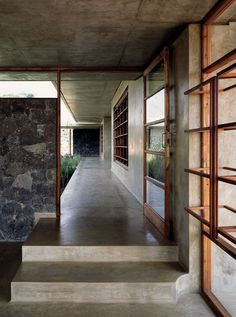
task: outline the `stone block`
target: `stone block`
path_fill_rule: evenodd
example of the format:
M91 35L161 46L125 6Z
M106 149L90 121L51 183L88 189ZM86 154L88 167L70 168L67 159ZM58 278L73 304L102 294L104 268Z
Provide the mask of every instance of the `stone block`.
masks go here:
M39 144L35 144L24 146L23 148L27 151L32 153L36 155L44 154L46 150L46 143L37 143Z
M32 229L34 222L34 212L50 211L55 212L56 206L55 202L56 186L56 158L55 154L56 144L56 99L45 99L39 98L31 99L5 98L0 100L0 171L1 175L0 180L0 240L25 240Z
M13 184L13 187L22 188L23 188L31 192L32 190L32 178L30 173L29 171L23 174L18 175L15 180Z

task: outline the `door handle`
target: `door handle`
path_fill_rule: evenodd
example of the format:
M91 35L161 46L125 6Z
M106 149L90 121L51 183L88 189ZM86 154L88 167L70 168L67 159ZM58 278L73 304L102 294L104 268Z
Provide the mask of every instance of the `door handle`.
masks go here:
M166 133L162 133L162 148L166 149L164 148L166 148L166 142L165 141L166 137Z

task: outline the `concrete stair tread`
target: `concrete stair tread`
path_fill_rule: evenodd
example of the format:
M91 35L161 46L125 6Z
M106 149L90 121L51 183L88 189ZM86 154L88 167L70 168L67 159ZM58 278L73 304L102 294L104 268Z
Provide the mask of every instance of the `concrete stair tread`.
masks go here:
M185 273L181 267L177 262L147 262L143 263L129 262L106 263L72 262L23 262L21 265L12 283L32 282L33 283L52 283L56 282L67 283L174 283L181 275Z
M120 209L114 208L104 209L103 216L96 216L96 215L102 213L100 209L94 209L95 215L89 217L86 215L92 211L88 208L80 208L76 213L68 212L70 216L66 217L64 214L59 224L54 218L41 218L32 232L24 244L26 246L112 246L162 246L175 245L175 243L162 237L149 221L139 212L134 209L126 208L123 212L126 216L119 216L121 212ZM124 228L124 219L130 219L130 221L125 221L125 226L130 225ZM79 212L80 217L77 216ZM136 227L134 224L136 221Z
M178 262L178 246L32 246L24 245L22 249L22 258L23 262L75 262L144 262Z

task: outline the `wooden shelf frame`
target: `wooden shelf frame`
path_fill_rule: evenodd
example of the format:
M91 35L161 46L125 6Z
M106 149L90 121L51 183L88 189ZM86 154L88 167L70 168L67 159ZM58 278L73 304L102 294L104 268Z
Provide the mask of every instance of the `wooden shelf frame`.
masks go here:
M113 157L115 161L120 163L126 167L128 167L128 89L125 89L125 90L118 102L114 107L113 110L113 131L114 149L114 153Z
M236 185L236 167L218 167L218 135L220 131L227 131L236 129L236 122L230 122L222 124L218 124L218 96L219 92L218 88L219 76L225 73L221 71L220 74L218 74L188 90L185 94L188 95L202 87L209 84L210 86L210 99L208 102L208 119L210 126L193 129L185 130L189 133L194 133L198 132L202 133L207 132L210 136L210 144L209 155L207 165L209 167L201 167L184 169L186 172L196 175L202 178L207 178L210 182L210 194L208 188L209 201L210 205L209 212L209 237L214 243L219 234L223 234L225 239L229 238L230 241L234 240L229 233L221 232L218 229L218 183L219 181L234 185ZM189 207L186 207L186 211L197 218L203 225L207 225L208 221L201 216L195 211ZM236 65L230 67L231 71ZM232 248L228 251L232 254ZM235 173L231 173L228 175L227 171ZM222 173L223 170L226 173ZM204 158L206 164L206 157L205 159ZM205 195L207 194L205 190Z
M226 239L230 241L234 244L236 244L236 237L230 234L232 232L236 232L236 226L220 226L222 227L218 227L218 233L225 237Z
M185 210L191 215L201 222L203 224L209 228L210 228L210 220L205 218L207 215L209 219L210 206L195 206L193 207L185 207ZM230 233L235 233L236 231L236 226L217 226L216 231L217 229L217 236L218 238L219 234L223 236L232 243L236 245L236 237L231 235ZM229 206L225 205L219 205L217 210L224 209L236 213L235 209ZM232 253L232 249L230 246L229 254L235 258L236 258L236 255ZM209 232L208 233L208 238L211 239Z
M122 126L128 123L128 120L127 120L125 121L124 121L117 126L114 127L114 130L116 130Z
M230 123L226 123L220 124L217 126L218 130L223 131L229 131L236 130L236 122L228 122ZM201 127L199 128L194 128L185 130L186 133L199 133L210 132L210 127Z
M230 212L236 213L236 209L228 205L218 206L218 182L228 180L223 177L218 175L219 171L218 162L218 134L225 131L235 130L236 126L235 122L218 124L218 95L235 88L235 85L229 84L225 89L219 89L219 80L231 79L236 78L236 68L232 62L236 60L236 48L216 61L212 61L212 26L216 21L236 0L219 0L201 21L201 58L202 64L201 83L186 92L187 95L198 95L200 100L201 108L201 123L199 128L185 130L188 133L199 133L201 143L200 147L201 151L201 166L209 168L209 177L202 177L202 171L200 171L201 183L201 205L207 207L186 207L186 211L201 222L201 277L202 295L207 302L215 312L217 316L224 317L229 317L231 316L221 301L214 294L212 290L212 263L214 260L212 256L212 242L235 259L236 249L232 244L232 236L227 228L223 228L218 225L218 215L220 208L224 208ZM204 87L210 82L210 90ZM198 208L205 208L205 214ZM189 169L189 172L195 171L196 173L196 169Z
M218 169L218 173L216 174L219 174L219 171L228 171L235 172L235 175L219 175L217 176L217 180L222 182L229 183L235 185L236 185L236 169L231 167L219 167ZM210 174L210 168L196 167L198 168L191 168L185 169L185 172L196 175L202 177L210 179L211 175Z
M115 123L118 119L119 119L122 114L128 110L128 107L126 107L122 112L118 114L114 120Z

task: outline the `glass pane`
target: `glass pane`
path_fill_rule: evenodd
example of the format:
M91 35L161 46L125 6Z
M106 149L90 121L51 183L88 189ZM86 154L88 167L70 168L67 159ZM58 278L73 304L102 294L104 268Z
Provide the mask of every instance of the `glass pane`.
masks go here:
M211 57L211 62L213 62L224 56L226 54L235 49L235 29L230 25L233 25L233 20L235 23L236 11L236 1L231 1L230 5L225 8L217 18L216 18L211 27L211 44L210 42L212 52ZM227 26L225 29L224 25L228 25L230 27L230 31Z
M229 312L232 316L236 316L235 311L236 313L236 261L229 255L216 245L215 243L211 242L211 258L212 256L211 265L211 275L212 279L211 283L212 287L211 291Z
M33 71L29 72L17 71L19 72L0 72L0 81L25 81L47 81L56 82L57 80L57 72L32 72Z
M57 89L55 84L57 77L57 72L0 72L0 97L3 98L57 98Z
M236 121L236 78L230 78L228 79L223 79L219 80L219 89L220 93L218 95L218 116L219 124L234 122ZM236 69L232 71L236 72ZM225 130L228 132L231 130Z
M163 61L159 64L148 74L147 79L147 96L149 96L156 92L156 91L160 89L164 86L165 82L164 75L164 63Z
M155 211L164 219L165 217L165 191L161 188L148 181L147 182L147 204Z
M150 122L157 120L163 119L165 116L165 89L163 89L151 97L147 99L146 106L146 121L147 123Z
M0 97L3 98L57 98L57 90L53 83L50 81L0 81Z
M160 155L148 154L147 155L147 160L146 158L147 164L147 176L148 176L160 182L165 183L165 156Z
M148 150L157 151L165 151L165 127L164 123L160 123L162 124L158 124L150 126L147 127L147 148Z

